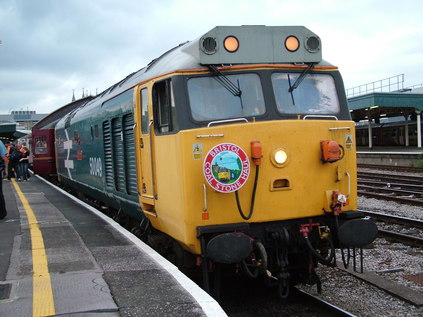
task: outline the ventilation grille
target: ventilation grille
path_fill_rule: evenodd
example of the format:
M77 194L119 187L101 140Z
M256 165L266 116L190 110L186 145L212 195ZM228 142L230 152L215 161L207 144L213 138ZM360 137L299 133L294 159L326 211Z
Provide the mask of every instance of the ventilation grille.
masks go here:
M126 186L128 194L136 196L138 195L137 184L136 156L135 150L134 129L134 118L132 113L123 117L123 128L124 148L126 169Z
M124 161L125 157L123 149L123 135L121 118L116 118L112 120L113 151L114 155L114 168L115 182L116 190L121 191L125 191L125 171L124 169L125 165Z
M109 187L113 188L114 186L113 164L112 153L111 134L110 127L110 123L109 121L105 121L104 123L103 121L103 130L104 154L105 170L105 174L106 186Z

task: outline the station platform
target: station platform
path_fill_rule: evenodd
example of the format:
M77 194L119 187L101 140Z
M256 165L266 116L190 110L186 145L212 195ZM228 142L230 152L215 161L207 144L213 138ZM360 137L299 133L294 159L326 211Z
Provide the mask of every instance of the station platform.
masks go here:
M30 316L105 316L227 316L219 304L173 265L133 235L95 209L77 200L63 191L46 183L41 179L34 176L27 182L20 182L3 180L3 188L8 214L6 218L0 221L0 317Z
M415 146L411 147L399 146L375 146L371 148L363 146L357 146L356 150L357 152L357 164L391 165L389 166L408 166L406 167L414 166L420 162L423 162L423 148L418 148Z

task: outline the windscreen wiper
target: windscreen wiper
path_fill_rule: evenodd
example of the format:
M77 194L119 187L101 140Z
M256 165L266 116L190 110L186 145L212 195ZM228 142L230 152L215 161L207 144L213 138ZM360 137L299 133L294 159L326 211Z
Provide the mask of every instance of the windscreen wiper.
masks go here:
M310 63L308 67L304 70L291 87L291 84L288 91L290 92L290 93L297 88L301 83L305 77L308 72L311 71L315 64L316 63Z
M215 79L224 87L231 93L235 96L242 98L241 97L242 91L240 90L239 85L239 80L238 83L238 87L227 77L219 70L213 65L208 65L208 66L212 71L218 75Z
M294 98L293 91L291 83L290 75L288 72L287 77L288 75L288 79L289 89L288 90L290 93L292 101L292 103L295 107L295 102Z

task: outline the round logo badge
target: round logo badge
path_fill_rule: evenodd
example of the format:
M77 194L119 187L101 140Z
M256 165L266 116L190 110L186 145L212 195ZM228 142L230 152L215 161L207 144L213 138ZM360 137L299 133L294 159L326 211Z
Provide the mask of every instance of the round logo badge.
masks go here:
M211 187L217 191L224 193L230 193L239 190L244 185L248 178L250 173L250 166L249 159L244 151L237 145L229 143L224 143L217 145L210 150L206 156L203 165L203 172L206 180Z

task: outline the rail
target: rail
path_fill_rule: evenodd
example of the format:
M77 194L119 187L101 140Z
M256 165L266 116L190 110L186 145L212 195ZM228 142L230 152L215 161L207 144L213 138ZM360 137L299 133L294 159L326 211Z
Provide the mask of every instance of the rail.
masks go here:
M351 317L355 317L357 316L353 314L320 298L304 291L299 289L295 288L295 292L297 293L298 297L302 297L309 301L314 303L323 308L332 314L339 316Z

